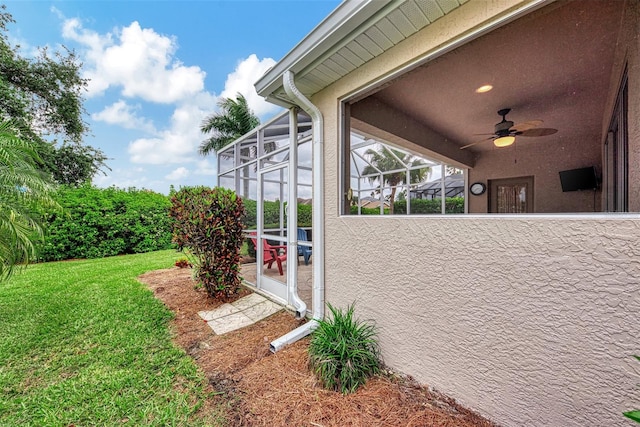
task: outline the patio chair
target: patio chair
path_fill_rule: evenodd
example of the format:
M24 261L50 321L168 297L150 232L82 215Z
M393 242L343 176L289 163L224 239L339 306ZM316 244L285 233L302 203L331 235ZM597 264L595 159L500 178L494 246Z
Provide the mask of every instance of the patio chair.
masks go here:
M309 260L312 254L312 248L307 246L298 245L298 257L303 255L305 265L309 265ZM298 228L297 231L297 237L298 241L308 241L307 233L304 229Z
M270 269L275 261L277 265L280 276L284 275L282 262L287 260L287 245L270 245L265 238L263 241L263 264L267 264L267 267ZM251 233L249 236L254 245L255 250L258 251L257 237L255 233ZM285 251L281 254L279 253L282 248Z

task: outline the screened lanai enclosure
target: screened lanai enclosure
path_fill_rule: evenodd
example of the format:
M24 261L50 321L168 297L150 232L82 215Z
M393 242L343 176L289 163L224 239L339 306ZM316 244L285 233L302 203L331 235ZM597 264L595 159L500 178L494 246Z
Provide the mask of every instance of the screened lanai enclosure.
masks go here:
M281 302L299 308L296 295L303 299L307 307L311 306L312 271L311 267L313 250L311 222L312 202L312 126L310 118L303 113L286 111L218 152L218 177L220 186L232 189L243 198L246 210L245 225L249 255L255 254L256 264L243 264L241 275L249 285L269 294Z
M218 152L219 185L233 190L242 197L246 208L245 228L249 255L255 255L256 264L243 264L241 273L246 283L288 305L299 308L301 299L306 307L311 307L312 303L314 232L323 232L312 228L313 192L312 120L301 111L285 111ZM352 131L350 158L351 172L351 215L387 215L465 213L464 185L466 172L400 147Z
M366 137L352 129L350 136L351 145L350 156L350 190L347 197L351 202L349 213L354 215L373 214L445 214L465 212L465 171L450 165L376 139Z

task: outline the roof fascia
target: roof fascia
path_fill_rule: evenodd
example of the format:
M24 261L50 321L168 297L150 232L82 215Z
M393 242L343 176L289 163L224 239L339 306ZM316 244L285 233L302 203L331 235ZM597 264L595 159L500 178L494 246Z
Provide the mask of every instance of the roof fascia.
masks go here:
M300 42L258 80L255 85L258 94L283 107L287 103L281 99L279 103L270 96L282 86L282 76L285 71L292 71L295 75L304 72L310 65L336 51L362 31L353 32L365 24L373 25L377 20L371 19L381 12L385 14L402 4L403 0L380 1L376 0L347 0L342 3L316 27Z

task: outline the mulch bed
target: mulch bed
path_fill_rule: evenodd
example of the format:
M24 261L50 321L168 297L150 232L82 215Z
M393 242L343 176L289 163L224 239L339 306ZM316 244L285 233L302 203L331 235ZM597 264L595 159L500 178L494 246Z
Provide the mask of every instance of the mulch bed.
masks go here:
M346 395L322 389L308 368L308 339L304 339L274 354L269 353L269 342L302 324L292 314L282 311L254 325L223 335L216 335L198 315L198 311L213 309L223 303L209 298L203 289L196 289L189 269L174 268L146 273L139 277L175 315L172 326L175 332L175 342L191 355L208 379L215 396L200 410L213 411L221 405L227 408L226 417L229 425L238 426L412 426L441 426L450 427L495 426L477 414L458 405L454 400L420 386L411 380L388 371L383 375L371 379L355 393ZM244 289L239 296L250 294L249 290Z

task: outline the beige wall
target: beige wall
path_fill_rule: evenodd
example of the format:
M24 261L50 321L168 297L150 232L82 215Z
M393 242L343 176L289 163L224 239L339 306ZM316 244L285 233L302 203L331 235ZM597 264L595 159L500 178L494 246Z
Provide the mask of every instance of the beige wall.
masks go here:
M621 411L639 406L638 365L631 355L638 353L640 300L640 250L636 246L640 232L640 220L634 219L458 217L427 218L345 217L326 221L326 300L342 307L355 301L359 317L376 321L386 364L442 391L505 426L626 426ZM353 247L361 248L354 258Z
M460 32L459 22L478 23L513 6L517 1L471 2L455 11L456 21L441 20L322 91L311 100L322 110L325 121L325 259L326 299L341 307L355 301L357 316L377 322L385 363L447 394L505 426L626 426L622 411L636 407L640 399L637 362L630 355L640 353L638 315L640 311L640 217L635 215L611 216L523 216L339 217L339 105L336 101Z
M637 36L640 32L640 6L636 0L626 0L625 16L621 26L620 36L617 47L614 67L612 71L608 103L603 120L603 135L606 135L611 119L611 114L616 98L625 64L628 68L628 89L629 93L628 114L629 148L629 212L640 212L640 168L636 166L640 164L640 123L638 119L640 115L640 70L640 41Z
M594 212L594 191L584 191L562 192L559 175L562 170L591 166L596 166L599 176L601 172L601 151L599 138L594 138L589 145L581 138L570 140L548 136L545 141L532 145L527 145L526 140L517 142L517 146L483 152L477 160L474 168L469 171L469 183L480 182L487 184L489 179L496 179L526 176L534 176L534 213L585 212ZM488 191L480 196L469 195L469 213L486 213L488 204ZM597 191L595 199L595 211L600 211L600 191Z

